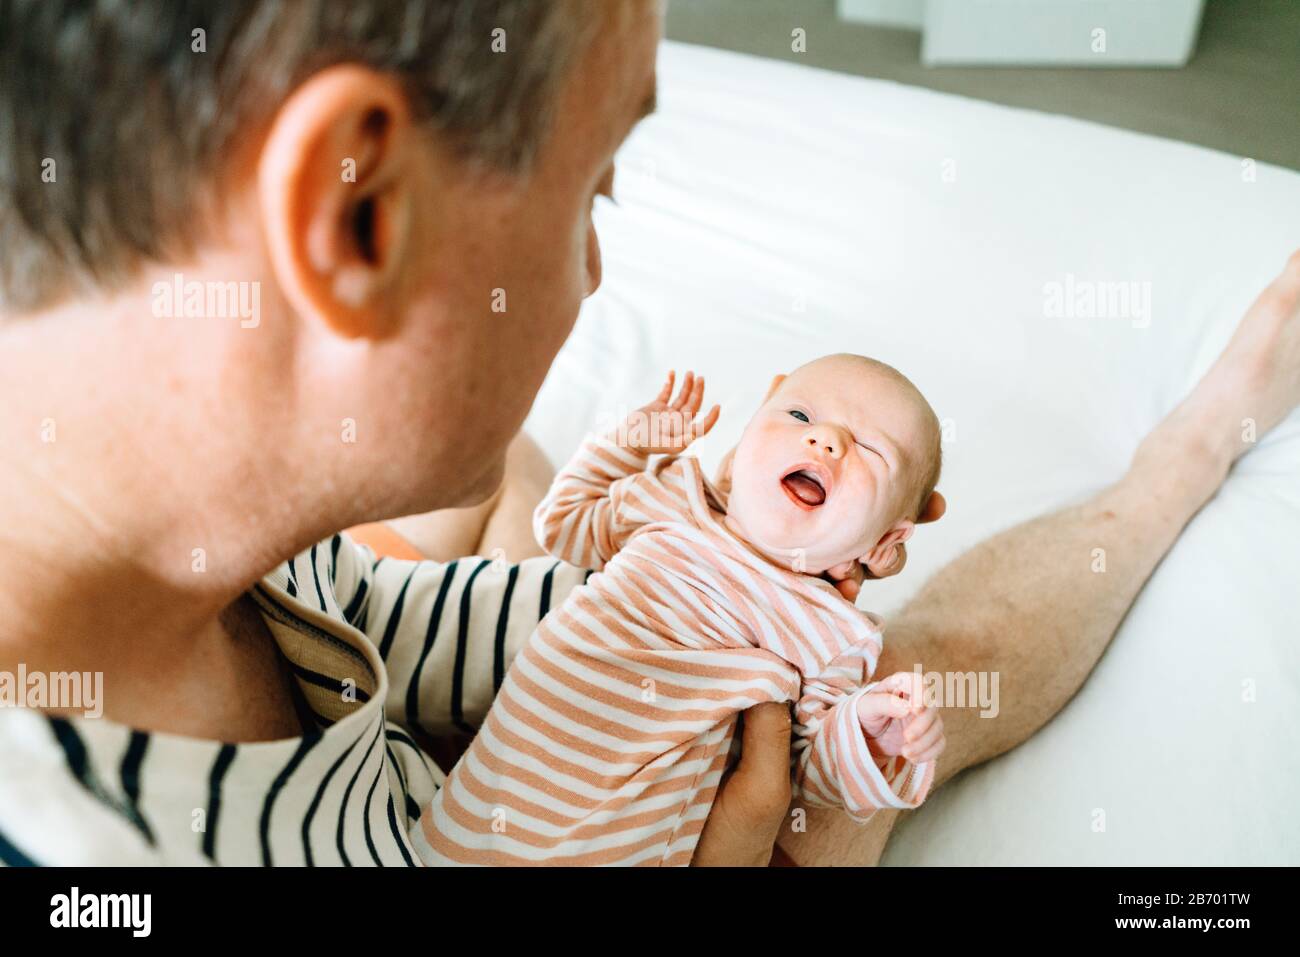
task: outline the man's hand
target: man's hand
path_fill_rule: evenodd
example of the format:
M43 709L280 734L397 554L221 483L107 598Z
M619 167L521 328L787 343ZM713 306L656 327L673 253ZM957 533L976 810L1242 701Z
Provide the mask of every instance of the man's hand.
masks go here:
M716 423L720 414L720 406L715 405L702 419L697 418L702 405L705 379L688 370L676 400L672 399L675 371L670 371L664 386L654 400L629 415L619 435L620 444L632 451L647 454L679 454L696 439L708 433Z
M772 856L777 836L786 815L791 798L791 719L788 704L770 702L753 706L743 714L742 750L738 764L723 781L708 816L692 861L692 866L767 866Z

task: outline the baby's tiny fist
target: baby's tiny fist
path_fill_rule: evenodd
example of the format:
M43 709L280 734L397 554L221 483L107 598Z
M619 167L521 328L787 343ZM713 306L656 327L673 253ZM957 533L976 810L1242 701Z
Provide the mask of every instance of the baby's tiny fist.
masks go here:
M911 705L907 699L885 690L875 690L859 697L857 708L857 715L867 741L868 747L874 754L892 757L900 753L904 743L904 718L910 713Z
M942 720L937 710L927 706L922 708L908 719L905 723L901 753L904 758L917 763L935 760L947 745Z

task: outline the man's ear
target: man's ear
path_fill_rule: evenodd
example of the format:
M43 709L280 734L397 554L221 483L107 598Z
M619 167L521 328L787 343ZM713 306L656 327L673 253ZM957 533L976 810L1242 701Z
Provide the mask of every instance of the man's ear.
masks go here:
M312 76L291 94L276 115L258 162L258 188L264 227L277 280L294 309L319 321L337 335L348 338L383 338L395 329L399 303L393 293L399 283L403 261L410 256L410 228L414 201L410 172L414 163L415 139L407 98L393 79L368 68L349 64L330 67Z
M860 558L861 563L869 566L873 564L880 566L887 564L884 560L892 549L899 545L906 543L912 536L916 525L909 519L900 519L894 526L885 533L871 550Z

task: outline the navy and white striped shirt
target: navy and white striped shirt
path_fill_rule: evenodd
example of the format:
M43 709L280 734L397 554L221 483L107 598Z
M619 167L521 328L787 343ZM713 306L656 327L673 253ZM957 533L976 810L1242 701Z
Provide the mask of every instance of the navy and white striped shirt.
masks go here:
M546 557L513 565L474 557L445 564L384 559L338 534L281 566L254 589L253 596L316 719L318 729L296 739L238 745L136 730L101 719L52 717L35 710L0 708L0 864L418 865L408 834L445 775L408 733L414 727L436 736L475 730L482 721L513 657L552 605L560 603L589 573Z

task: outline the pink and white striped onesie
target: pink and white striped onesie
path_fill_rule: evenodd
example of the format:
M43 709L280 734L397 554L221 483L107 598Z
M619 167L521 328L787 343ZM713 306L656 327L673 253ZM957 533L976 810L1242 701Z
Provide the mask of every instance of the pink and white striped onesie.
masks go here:
M725 502L693 456L641 456L608 438L590 437L560 474L534 516L538 539L552 556L599 571L542 621L514 662L482 728L422 817L423 855L432 864L555 865L623 864L688 865L727 763L738 714L756 702L795 700L795 791L812 805L841 807L860 821L882 808L910 808L922 803L933 777L934 763L872 756L856 712L857 699L867 691L883 642L879 620L855 607L824 580L772 565L724 526Z

